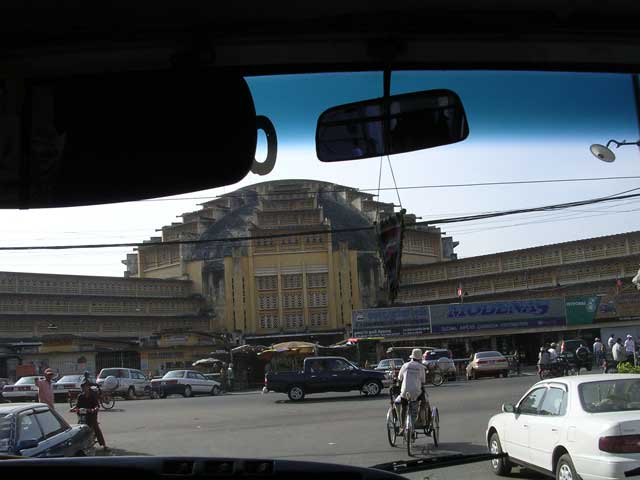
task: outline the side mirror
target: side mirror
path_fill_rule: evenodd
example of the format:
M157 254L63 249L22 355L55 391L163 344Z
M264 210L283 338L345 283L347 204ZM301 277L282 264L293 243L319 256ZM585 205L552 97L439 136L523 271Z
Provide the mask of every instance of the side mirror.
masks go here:
M517 413L517 408L512 404L503 404L502 407L502 411L505 413Z
M28 440L23 440L19 442L16 449L17 453L21 452L22 450L26 450L30 449L35 448L39 445L39 441L32 439Z

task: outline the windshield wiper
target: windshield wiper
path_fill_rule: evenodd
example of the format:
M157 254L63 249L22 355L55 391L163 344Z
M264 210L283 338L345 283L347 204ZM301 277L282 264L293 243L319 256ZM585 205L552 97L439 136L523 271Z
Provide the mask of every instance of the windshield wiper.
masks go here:
M487 454L458 454L434 457L412 460L391 462L375 465L369 468L377 469L399 474L435 469L453 466L492 460L497 459L508 458L508 454L504 453L496 454L485 453Z

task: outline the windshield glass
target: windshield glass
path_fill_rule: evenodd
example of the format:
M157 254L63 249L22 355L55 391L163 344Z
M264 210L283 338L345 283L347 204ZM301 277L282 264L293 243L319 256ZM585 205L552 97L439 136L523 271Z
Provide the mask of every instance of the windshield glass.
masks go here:
M0 452L7 452L10 446L9 443L11 438L12 424L12 416L7 414L0 414Z
M34 385L37 378L38 377L22 377L14 384L19 385Z
M84 377L81 375L66 375L68 376L64 376L57 381L57 383L79 383Z
M491 351L489 352L479 352L476 354L476 358L481 359L481 358L498 357L502 357L502 354L498 352Z
M600 413L631 410L640 410L640 379L627 379L619 380L583 383L579 387L580 398L583 409L587 412L592 413Z
M583 338L590 353L562 355L568 374L632 369L640 335L640 296L633 281L640 264L640 151L636 145L608 145L616 161L601 160L590 148L639 139L633 76L623 73L409 70L391 72L390 95L446 89L460 97L469 137L456 143L360 160L320 162L316 138L319 116L332 107L382 97L385 74L375 71L245 77L258 115L268 117L275 129L277 152L274 167L264 175L252 172L228 186L139 201L80 207L0 211L3 229L0 247L30 248L0 251L0 377L41 376L49 368L66 379L99 372L101 400L98 422L113 455L153 455L298 459L368 466L388 462L487 452L489 423L505 403L515 405L547 371L538 369L540 353L567 339ZM407 445L402 436L400 385L394 377L405 362L419 371L426 350L434 350L426 377L427 398L441 419L435 440L422 427L414 444ZM413 139L434 142L454 120L447 95L405 106L395 101L388 141L404 147ZM351 117L379 115L369 107L341 109L339 136L332 145L350 145L352 153L379 149L383 122L348 122ZM582 408L589 412L636 409L629 384L608 379L581 387ZM122 169L121 182L143 191L163 178L206 175L178 155L173 161L153 163L139 178ZM435 473L440 480L493 475L483 464ZM0 129L20 125L0 93ZM265 162L273 137L259 130L255 159ZM615 367L609 336L620 341L628 365ZM4 400L35 401L37 392L15 389ZM555 413L562 393L545 398L538 392L541 407ZM563 420L584 412L569 392ZM542 451L538 426L529 429L533 444L519 452ZM75 392L57 389L57 401L73 404ZM50 147L64 143L64 123L60 121ZM59 402L55 408L72 425L78 418ZM190 368L215 378L215 384L184 374ZM211 129L231 111L211 111ZM104 166L89 163L86 174L100 176ZM209 159L222 167L237 160L227 156ZM150 110L162 119L163 97ZM596 355L592 347L598 337L606 347ZM157 137L153 146L164 153L165 139ZM9 150L0 134L0 156ZM47 118L51 106L45 102L41 113ZM373 368L391 355L385 368ZM149 380L185 378L171 383Z

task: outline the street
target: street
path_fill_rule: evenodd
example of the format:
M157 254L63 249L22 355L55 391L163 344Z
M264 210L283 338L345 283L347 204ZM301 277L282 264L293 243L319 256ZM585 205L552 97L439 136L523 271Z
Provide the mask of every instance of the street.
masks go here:
M271 393L264 395L256 391L190 398L175 397L153 400L119 401L113 410L100 413L101 426L113 455L170 455L228 457L265 457L339 463L366 466L409 458L399 439L398 448L392 448L387 441L385 419L389 398L385 389L378 398L366 398L355 392L311 395L299 403L291 403L286 395ZM441 447L436 451L424 451L421 455L486 452L484 436L488 418L499 410L501 404L515 401L538 379L535 375L517 377L449 382L440 387L429 388L430 401L439 408L441 423ZM408 475L413 478L448 478L473 474L475 480L493 477L484 463ZM420 437L417 444L432 447L431 439ZM65 412L64 416L71 423L77 422L74 414Z

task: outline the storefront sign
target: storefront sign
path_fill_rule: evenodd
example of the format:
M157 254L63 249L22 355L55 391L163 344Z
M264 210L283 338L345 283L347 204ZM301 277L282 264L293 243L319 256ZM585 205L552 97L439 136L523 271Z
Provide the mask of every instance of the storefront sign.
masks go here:
M599 306L596 317L596 321L617 320L635 320L640 318L640 293L636 292L624 293L617 295L609 295L601 296Z
M565 306L567 325L588 324L593 324L599 309L600 299L598 296L577 296L575 297L567 297L565 301Z
M534 328L565 325L564 299L541 299L539 300L531 300L475 303L466 303L443 305L434 305L430 307L431 324L433 333L462 332L490 330L497 329Z
M355 310L352 314L353 337L384 337L407 336L414 336L427 334L431 332L428 306L415 306L411 307L401 307Z

